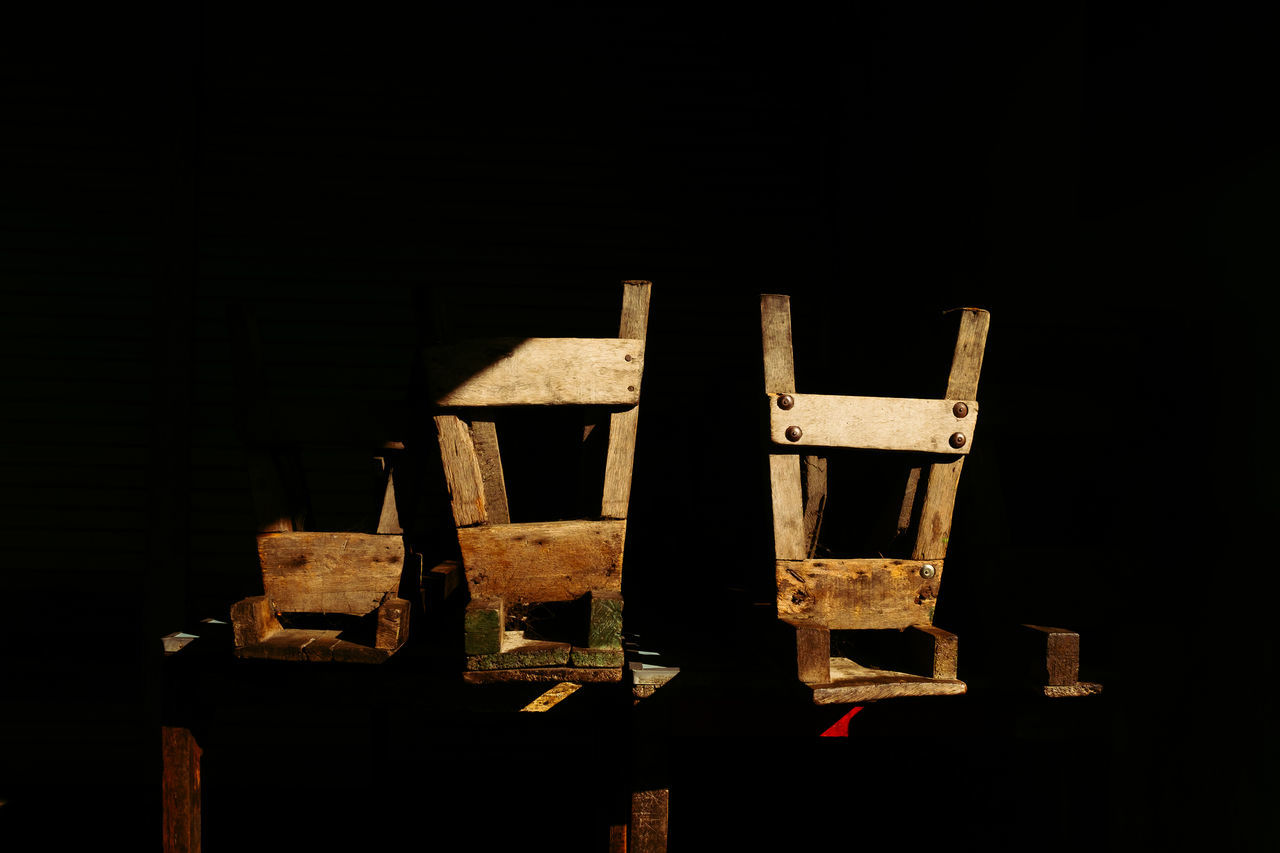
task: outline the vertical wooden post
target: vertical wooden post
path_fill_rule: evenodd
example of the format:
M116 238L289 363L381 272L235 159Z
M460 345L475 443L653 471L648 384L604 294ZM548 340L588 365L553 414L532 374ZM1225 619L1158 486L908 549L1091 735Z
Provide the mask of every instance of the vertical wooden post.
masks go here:
M776 558L782 560L801 560L808 556L800 462L798 454L773 454L769 456L775 552ZM789 296L776 294L764 294L761 298L761 322L765 388L766 394L795 393L795 378Z
M965 457L959 455L952 460L931 464L912 559L941 560L946 554L958 484ZM989 312L981 309L965 308L962 315L945 399L973 400L976 396L990 318Z
M633 470L639 410L639 405L611 414L601 510L601 518L625 519L627 515ZM644 340L647 336L647 325L651 286L650 281L623 281L624 292L619 337Z
M201 853L201 813L200 760L202 752L189 729L178 727L165 726L161 728L162 742L162 791L163 847L164 853Z

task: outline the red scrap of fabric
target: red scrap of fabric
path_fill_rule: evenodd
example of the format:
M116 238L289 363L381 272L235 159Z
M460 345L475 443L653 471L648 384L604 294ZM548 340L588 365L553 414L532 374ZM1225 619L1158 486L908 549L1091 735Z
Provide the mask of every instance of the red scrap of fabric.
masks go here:
M824 737L847 737L850 720L859 712L863 710L863 706L854 706L850 711L843 716L835 723L820 735Z

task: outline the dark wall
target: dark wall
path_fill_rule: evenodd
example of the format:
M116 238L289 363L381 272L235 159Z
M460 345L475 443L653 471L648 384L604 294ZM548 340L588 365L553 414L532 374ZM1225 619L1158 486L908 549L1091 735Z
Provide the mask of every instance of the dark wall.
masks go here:
M627 561L628 624L678 653L751 645L717 620L718 609L771 597L768 497L759 432L758 294L792 294L800 389L833 393L936 396L944 390L954 306L985 306L993 316L980 393L983 423L961 486L939 624L962 635L961 675L973 685L998 684L999 626L1033 621L1076 628L1109 704L1089 732L1102 759L1081 825L1129 842L1180 835L1249 841L1276 782L1259 755L1273 757L1268 536L1276 515L1267 429L1276 356L1271 334L1277 147L1267 123L1274 72L1265 17L1168 4L916 8L866 3L822 11L648 4L391 9L222 3L29 16L9 31L0 147L7 173L0 208L7 392L4 480L6 633L9 669L0 813L52 798L100 803L126 837L153 838L156 637L226 611L257 584L229 310L251 309L263 336L261 388L322 431L354 411L373 420L401 412L418 343L434 333L611 334L623 278L655 282ZM834 536L864 520L862 479L855 460L832 474ZM422 526L441 524L426 483ZM939 770L964 781L963 752ZM338 497L349 471L326 481Z

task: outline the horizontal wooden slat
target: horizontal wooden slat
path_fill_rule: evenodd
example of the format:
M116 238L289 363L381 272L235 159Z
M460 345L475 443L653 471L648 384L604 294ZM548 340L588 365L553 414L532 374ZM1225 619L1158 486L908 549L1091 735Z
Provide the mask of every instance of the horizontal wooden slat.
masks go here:
M474 341L429 348L424 353L430 395L437 405L454 407L532 405L635 405L639 399L645 342L634 339L570 338L508 338Z
M508 602L570 601L592 591L620 591L626 520L582 521L584 520L485 525L457 529L466 580L473 598L501 596Z
M770 440L781 445L839 447L955 454L967 454L971 446L978 413L978 403L971 401L802 394L791 394L792 406L788 410L778 405L779 394L769 394ZM968 411L963 418L956 416L954 407L963 401ZM952 446L951 437L958 433L966 438L960 447ZM788 437L787 430L798 426L801 435L794 440Z
M402 537L394 535L330 532L289 532L258 535L258 550L265 593L277 610L282 612L366 614L379 606L388 593L395 594L398 590L404 563L404 545Z
M860 703L895 697L916 696L961 695L968 690L964 682L951 678L933 678L865 667L847 658L833 657L830 661L831 684L813 685L813 696L815 704L839 704Z
M833 560L780 560L776 562L778 616L809 620L833 629L900 628L931 624L943 570L943 561L898 560L879 558ZM932 578L921 577L921 567L927 564L935 567Z

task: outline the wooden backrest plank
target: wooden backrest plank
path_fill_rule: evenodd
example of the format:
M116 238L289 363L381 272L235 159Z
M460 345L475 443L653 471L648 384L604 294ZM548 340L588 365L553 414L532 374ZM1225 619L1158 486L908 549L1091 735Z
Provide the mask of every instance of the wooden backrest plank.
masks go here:
M882 558L858 558L854 559L780 560L776 561L777 605L779 617L811 620L833 629L896 628L931 624L943 568L943 561L897 560ZM931 576L926 577L925 565L934 567Z
M389 594L395 595L399 588L405 554L403 538L397 535L331 532L296 532L261 534L257 540L265 594L276 610L283 612L365 614L376 608Z
M573 600L592 591L620 591L626 520L571 520L478 526L458 529L457 533L465 574L472 597L500 596L509 603L523 603Z
M601 517L611 519L625 519L627 515L633 470L639 411L637 403L625 411L611 413L601 509ZM620 339L646 340L651 284L646 281L623 281L623 301L619 333Z
M808 553L800 459L796 454L770 454L770 472L775 554L778 559L803 559ZM795 373L793 356L789 296L778 294L761 294L761 324L765 390L769 394L793 393L795 389Z
M470 429L460 418L451 414L443 414L434 417L446 482L451 498L451 506L456 526L461 527L486 522L487 516L483 478Z
M816 446L926 452L955 455L968 454L977 417L977 403L964 401L967 408L964 418L956 417L954 406L963 401L806 394L791 394L791 409L783 410L777 406L778 395L769 395L770 423L770 439L775 445ZM966 440L960 448L952 446L951 437L957 433L965 434ZM798 438L789 438L786 431L794 426L801 430Z
M512 338L462 342L430 348L425 352L430 397L436 405L448 407L472 407L538 405L635 405L639 399L645 341L633 338Z

